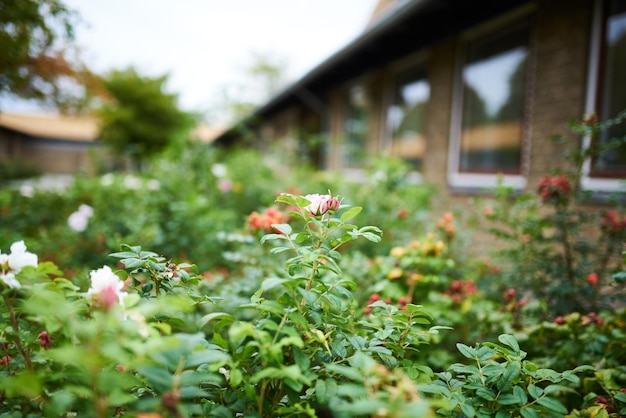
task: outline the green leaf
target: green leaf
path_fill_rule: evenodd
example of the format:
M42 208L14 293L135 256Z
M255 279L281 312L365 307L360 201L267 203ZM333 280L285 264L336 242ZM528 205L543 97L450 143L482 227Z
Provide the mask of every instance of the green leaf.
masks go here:
M563 414L567 414L568 410L561 402L555 399L550 397L545 396L538 399L537 403L553 411Z
M357 216L362 210L362 207L352 207L342 214L341 218L341 222L345 222L350 220Z
M520 399L512 394L507 393L507 394L500 395L497 400L498 404L505 405L514 405L518 404L522 405L525 403L520 402Z
M292 227L288 224L271 224L271 227L279 231L283 234L287 236L291 234L292 232Z
M501 343L506 345L514 350L515 353L519 353L520 351L519 345L517 341L514 336L507 334L503 334L498 337L498 339Z
M457 343L456 346L458 350L461 354L467 358L472 359L476 358L476 353L474 349L466 345L461 343Z
M624 403L626 403L626 393L621 391L614 394L614 399Z
M500 392L505 392L509 391L512 386L513 382L520 376L521 366L519 362L514 362L507 365L504 370L500 378L497 383L497 387Z
M488 401L492 401L496 399L496 395L495 394L491 389L485 388L480 388L476 390L476 395L477 395L484 399ZM503 402L498 402L501 403Z
M540 415L531 407L525 407L519 410L522 417L527 418L540 418Z
M275 240L287 240L288 238L288 236L283 234L267 234L262 237L261 237L260 241L261 243L265 243L266 241Z
M119 251L121 252L113 253L109 254L109 257L122 258L135 258L137 257L137 253L132 253L129 251Z
M215 350L203 350L205 351L196 352L192 353L185 361L185 368L191 368L196 367L202 364L208 364L213 365L220 364L224 364L230 359L229 355L221 351Z
M516 396L519 401L519 404L522 405L526 404L528 400L527 394L523 388L518 386L514 386L513 390L513 394Z
M189 386L185 387L181 387L179 390L180 396L182 399L197 398L205 398L209 396L209 393L196 386Z
M328 404L330 400L336 395L337 391L337 384L334 380L330 379L325 380L317 379L315 387L315 392L318 402L323 405Z
M127 258L121 260L121 263L124 264L125 268L128 269L135 269L144 266L147 260L143 260L135 258Z
M529 394L535 399L537 399L543 395L543 390L533 384L529 384L527 388Z
M149 380L152 385L158 390L164 392L172 388L173 381L173 377L167 369L161 367L151 366L147 366L145 367L139 367L138 372Z
M471 418L475 416L476 414L476 412L472 405L467 403L462 403L460 406L461 410L467 417Z
M288 279L286 279L275 277L270 277L266 279L261 283L261 289L265 291L283 285L284 283L288 281Z
M275 247L270 250L270 254L277 254L293 249L290 247Z
M243 375L240 369L235 368L230 370L229 378L229 382L232 387L235 388L239 386L243 380Z
M364 377L362 372L355 368L331 363L326 365L327 370L341 375L355 382L363 382Z

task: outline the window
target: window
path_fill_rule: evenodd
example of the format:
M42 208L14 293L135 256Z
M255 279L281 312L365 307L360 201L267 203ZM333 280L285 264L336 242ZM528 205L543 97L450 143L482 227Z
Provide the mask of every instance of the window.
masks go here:
M387 110L387 125L391 140L390 154L395 157L401 158L411 165L414 169L420 171L422 167L426 143L425 136L426 109L430 93L430 87L426 77L425 69L416 68L398 74L395 81L393 102Z
M626 73L626 0L607 0L597 2L596 18L592 40L589 88L587 107L589 113L596 112L601 120L612 118L622 111L626 109L626 84L624 77ZM619 180L626 178L626 145L603 152L584 167L588 178L583 179L583 187L598 190L615 190L620 188ZM626 136L626 127L622 124L605 131L598 139L599 144L608 142L613 138L618 138ZM586 139L587 147L590 140Z
M368 127L369 123L371 105L367 90L363 85L359 84L351 87L348 92L347 115L345 122L344 132L345 136L341 153L342 159L341 163L343 168L362 168L366 160L367 150Z
M452 186L463 187L491 187L495 185L498 177L502 175L505 183L517 187L524 187L525 179L523 175L524 157L524 118L527 65L529 57L529 26L528 21L509 26L489 36L468 42L463 52L458 84L455 92L451 136L449 179Z

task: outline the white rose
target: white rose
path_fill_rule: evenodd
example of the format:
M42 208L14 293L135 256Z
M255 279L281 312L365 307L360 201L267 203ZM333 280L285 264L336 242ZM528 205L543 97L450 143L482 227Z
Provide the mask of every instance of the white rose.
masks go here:
M17 273L19 273L23 267L30 266L37 267L38 262L37 255L26 251L26 247L23 241L19 241L12 244L11 249L11 254L9 254L7 259L9 267Z
M0 280L2 280L8 287L17 289L21 288L21 285L19 281L15 278L15 274L10 272L5 274L0 274Z
M91 286L88 290L88 294L95 297L102 294L107 295L111 293L114 293L119 303L123 306L123 300L127 293L122 291L125 283L113 272L109 266L105 266L90 273L91 282Z
M79 212L73 212L68 218L68 226L72 229L77 232L82 232L87 228L88 224L88 216L83 213Z

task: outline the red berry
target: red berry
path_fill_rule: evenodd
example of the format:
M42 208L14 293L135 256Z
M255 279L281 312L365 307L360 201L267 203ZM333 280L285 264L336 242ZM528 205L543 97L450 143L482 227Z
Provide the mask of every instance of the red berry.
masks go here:
M506 290L504 294L504 299L505 301L509 301L513 300L516 296L516 290L513 288L509 288L511 289Z
M557 325L563 325L565 322L564 318L561 316L557 316L554 321Z
M381 296L379 294L375 293L376 294L372 294L369 299L370 302L375 302L381 299Z
M408 303L408 299L405 297L400 297L398 300L398 304L401 305L406 305Z
M601 395L598 395L597 398L598 403L605 404L607 404L607 402L606 398Z

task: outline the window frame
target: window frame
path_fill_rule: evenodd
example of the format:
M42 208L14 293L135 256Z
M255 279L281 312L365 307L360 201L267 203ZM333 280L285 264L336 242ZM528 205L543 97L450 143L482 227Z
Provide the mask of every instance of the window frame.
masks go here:
M585 113L590 114L595 111L599 111L598 106L600 102L600 80L603 63L603 45L606 26L606 16L603 0L595 0L593 5L589 54L587 85L585 108ZM583 190L599 192L615 192L624 190L624 183L625 179L616 177L612 178L604 176L602 177L593 177L592 160L590 157L584 163L582 168L581 187ZM582 138L582 150L585 151L590 148L592 140L588 135Z
M531 128L531 111L530 107L533 99L533 90L535 50L534 41L533 7L525 7L479 27L461 34L456 53L455 61L449 141L447 178L449 187L454 190L472 190L496 188L499 184L519 190L525 189L528 181ZM464 172L460 170L461 152L461 139L463 119L464 91L463 72L467 64L467 53L471 44L495 35L498 30L527 21L528 31L528 41L527 45L528 53L525 78L523 112L521 122L522 132L519 174L481 173Z

